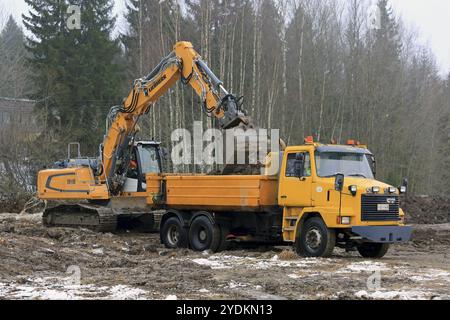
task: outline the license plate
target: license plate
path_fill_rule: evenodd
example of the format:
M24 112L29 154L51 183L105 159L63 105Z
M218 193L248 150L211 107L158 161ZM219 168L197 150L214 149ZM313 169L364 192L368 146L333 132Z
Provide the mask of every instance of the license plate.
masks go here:
M378 204L377 206L377 210L380 211L389 211L389 204Z

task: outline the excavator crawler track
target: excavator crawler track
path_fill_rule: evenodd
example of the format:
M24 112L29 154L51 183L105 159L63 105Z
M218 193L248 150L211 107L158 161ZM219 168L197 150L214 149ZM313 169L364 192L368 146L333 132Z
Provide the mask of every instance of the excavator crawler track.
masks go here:
M117 229L118 219L118 215L114 211L107 207L97 205L77 204L67 204L65 205L61 205L51 208L45 210L43 216L43 225L47 227L85 228L98 232L112 232Z

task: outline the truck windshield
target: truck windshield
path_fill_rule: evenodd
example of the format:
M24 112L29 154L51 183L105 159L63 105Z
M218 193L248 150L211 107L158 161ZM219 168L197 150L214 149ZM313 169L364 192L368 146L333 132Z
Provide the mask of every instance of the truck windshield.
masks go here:
M374 177L367 155L363 154L339 152L324 152L320 153L318 152L315 157L317 172L318 177L332 177L339 173L343 174L348 177L358 177L370 179L374 179Z

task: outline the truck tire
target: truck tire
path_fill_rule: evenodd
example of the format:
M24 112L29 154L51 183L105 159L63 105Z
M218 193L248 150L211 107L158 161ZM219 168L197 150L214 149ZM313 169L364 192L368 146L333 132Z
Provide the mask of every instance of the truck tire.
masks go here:
M220 228L220 240L219 245L216 251L214 252L219 252L226 251L229 247L229 243L227 240L227 236L229 235L230 231L228 227L221 225Z
M220 228L217 224L213 224L209 218L205 216L200 216L195 218L190 227L189 232L189 242L192 250L201 252L206 250L210 250L214 252L218 250L220 244L221 234Z
M335 230L327 228L327 227L321 218L317 217L313 217L305 221L295 244L297 253L307 257L330 257L335 247L336 237Z
M186 229L183 226L180 220L176 217L171 217L165 222L161 229L161 239L166 248L172 249L181 248L186 248L188 245L188 237Z
M377 259L384 257L388 251L389 247L389 244L385 243L363 243L357 247L357 249L361 256L365 258L372 258Z

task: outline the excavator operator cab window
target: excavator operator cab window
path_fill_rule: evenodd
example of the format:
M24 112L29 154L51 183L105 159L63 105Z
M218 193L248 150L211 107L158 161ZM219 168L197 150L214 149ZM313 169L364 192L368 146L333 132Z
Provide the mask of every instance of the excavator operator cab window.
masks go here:
M150 173L154 173L158 174L161 173L161 162L160 155L159 146L154 144L138 144L134 149L131 157L130 164L127 175L127 180L124 189L125 192L146 192L146 174Z
M159 174L161 173L161 162L160 149L158 145L154 144L138 144L135 150L137 156L139 167L138 192L142 192L146 191L146 175L150 173Z
M139 155L141 167L140 173L144 176L149 173L154 173L158 174L161 173L160 164L160 156L159 151L157 147L153 145L139 145L137 148L137 152Z

